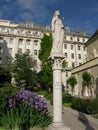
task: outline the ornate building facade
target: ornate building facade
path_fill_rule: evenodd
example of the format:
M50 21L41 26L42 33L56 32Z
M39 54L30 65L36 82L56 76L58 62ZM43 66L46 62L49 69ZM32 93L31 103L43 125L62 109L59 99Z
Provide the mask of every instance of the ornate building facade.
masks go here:
M63 53L65 54L66 66L65 72L62 72L62 75L63 79L62 77L64 88L65 86L65 90L67 90L67 86L68 88L66 81L71 75L71 71L70 71L71 69L80 65L86 62L87 60L87 49L85 45L85 44L88 40L90 37L90 35L85 32L77 30L71 30L70 28L66 27L65 30L65 36L64 40Z
M13 59L15 58L15 54L19 52L20 53L22 53L29 52L32 57L37 61L37 69L39 72L41 63L38 57L39 52L40 48L41 40L43 38L43 34L45 33L47 34L51 33L51 31L50 26L43 26L32 23L33 22L16 23L6 20L0 20L0 65L4 64L3 57L5 50L3 46L3 41L7 42L6 43L6 48L8 52L7 56L8 55L10 55ZM70 70L75 67L78 66L83 63L86 62L87 58L87 51L85 46L85 42L87 42L90 37L90 35L83 31L76 30L72 30L68 27L66 27L65 30L65 35L64 39L63 52L65 56L66 63L66 67L65 72L62 73L62 78L63 84L66 88L66 80L71 74Z

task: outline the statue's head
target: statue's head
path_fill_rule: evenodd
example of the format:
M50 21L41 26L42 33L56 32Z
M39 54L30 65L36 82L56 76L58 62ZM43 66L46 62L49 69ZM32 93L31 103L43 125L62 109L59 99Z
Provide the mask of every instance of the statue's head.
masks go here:
M55 11L54 15L60 16L58 15L60 15L60 11L58 10L56 11Z

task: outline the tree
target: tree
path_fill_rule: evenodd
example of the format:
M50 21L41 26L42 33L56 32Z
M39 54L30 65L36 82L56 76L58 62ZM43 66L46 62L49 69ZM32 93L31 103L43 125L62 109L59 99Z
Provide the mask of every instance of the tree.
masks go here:
M76 80L75 76L70 76L67 80L67 85L68 83L71 87L72 91L72 96L73 94L75 85L77 84L77 80Z
M26 88L31 87L35 85L37 81L37 77L36 72L34 68L35 68L36 63L28 53L21 54L17 53L19 54L16 54L15 59L12 63L11 70L12 70L12 74L14 74L16 85L18 85L18 86Z
M42 68L44 63L45 64L47 61L50 55L50 53L52 45L52 35L51 34L49 35L44 34L44 38L43 36L41 43L41 48L39 52L39 57L38 55L39 58L42 62Z
M48 65L48 64L43 67L43 68L38 74L39 79L42 89L49 90L49 88L52 89L53 84L53 80L52 69L51 65Z
M84 72L82 76L83 80L83 90L84 92L86 86L88 90L88 95L90 96L91 95L92 97L92 93L93 81L93 76L88 72Z
M42 63L41 70L38 74L40 85L41 83L42 88L46 89L51 88L52 88L53 84L53 79L52 68L48 60L48 58L49 58L52 45L52 38L51 34L49 35L47 35L45 34L41 42L41 48L39 54L39 59L40 59Z
M9 83L11 82L11 76L10 71L5 68L0 68L0 84Z
M62 68L63 72L65 71L66 67L66 60L64 59L62 64Z

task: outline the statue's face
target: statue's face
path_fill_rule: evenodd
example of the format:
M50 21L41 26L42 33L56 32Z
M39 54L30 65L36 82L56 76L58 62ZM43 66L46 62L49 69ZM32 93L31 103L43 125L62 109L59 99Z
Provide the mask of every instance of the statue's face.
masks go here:
M57 11L54 13L59 16L61 14L59 13L61 12Z

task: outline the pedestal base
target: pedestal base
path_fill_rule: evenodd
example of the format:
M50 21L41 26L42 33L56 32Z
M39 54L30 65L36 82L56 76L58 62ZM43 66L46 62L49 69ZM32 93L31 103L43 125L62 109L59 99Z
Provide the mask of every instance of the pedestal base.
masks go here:
M47 129L48 130L70 130L70 128L65 126L63 125L65 124L59 125L55 125L54 123L50 125Z

